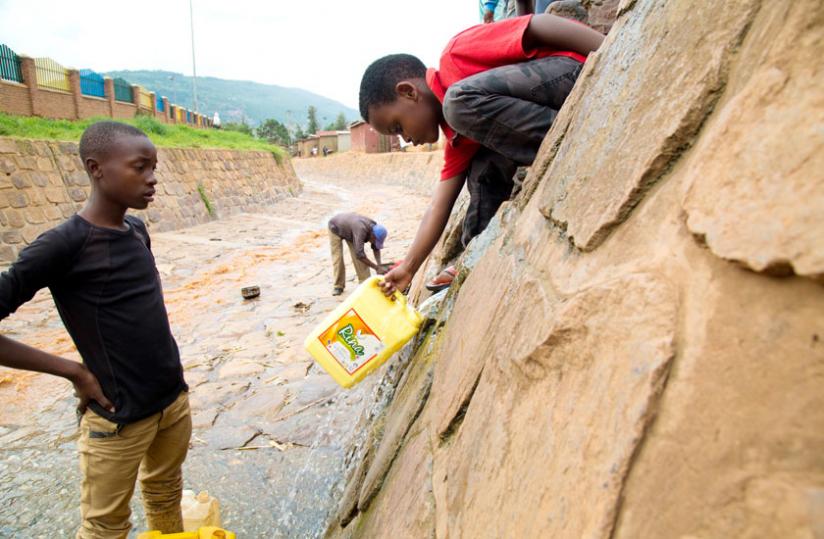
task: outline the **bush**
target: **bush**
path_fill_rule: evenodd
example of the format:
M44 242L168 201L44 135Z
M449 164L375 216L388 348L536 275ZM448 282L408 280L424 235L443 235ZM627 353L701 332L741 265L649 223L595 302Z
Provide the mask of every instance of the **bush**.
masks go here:
M224 131L233 131L242 133L248 135L253 136L253 130L249 125L245 123L234 122L224 123L222 127Z
M148 134L167 135L169 131L167 126L156 119L148 116L137 116L134 120L134 125L143 131Z

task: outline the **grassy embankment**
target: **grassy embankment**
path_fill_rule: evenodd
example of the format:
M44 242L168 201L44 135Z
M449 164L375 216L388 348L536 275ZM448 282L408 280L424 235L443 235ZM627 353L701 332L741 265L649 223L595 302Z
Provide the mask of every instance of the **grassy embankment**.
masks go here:
M151 117L141 116L132 119L119 121L130 124L144 131L158 147L185 148L216 148L225 149L267 151L272 153L279 164L286 154L285 150L266 141L240 132L215 129L197 129L183 125L172 125L164 124ZM110 119L108 118L93 118L75 121L16 116L0 113L0 136L68 141L78 142L85 128L97 121Z

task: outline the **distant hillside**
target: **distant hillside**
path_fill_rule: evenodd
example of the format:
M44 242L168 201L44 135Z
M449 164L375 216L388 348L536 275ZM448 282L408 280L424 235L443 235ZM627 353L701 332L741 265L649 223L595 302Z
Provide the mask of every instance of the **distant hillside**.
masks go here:
M317 117L321 127L333 122L342 111L349 122L359 118L359 112L333 100L298 88L290 88L247 81L228 80L211 77L197 77L198 106L201 113L212 115L217 110L223 123L245 121L253 126L268 118L274 118L291 127L297 124L306 127L308 106L313 105L317 108ZM192 108L192 88L191 77L165 71L113 71L106 74L111 77L121 77L134 84L138 84L158 93L187 108Z

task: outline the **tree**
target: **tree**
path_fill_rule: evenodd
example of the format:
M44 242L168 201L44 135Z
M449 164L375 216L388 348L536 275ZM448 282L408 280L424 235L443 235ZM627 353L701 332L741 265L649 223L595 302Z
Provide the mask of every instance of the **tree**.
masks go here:
M257 128L256 133L257 137L267 140L270 144L278 144L284 146L291 144L291 139L288 130L285 126L275 119L265 119Z
M305 138L307 136L303 129L300 125L298 125L295 131L294 138L296 140L301 140Z
M308 114L308 119L307 134L315 134L319 131L319 126L317 118L317 111L316 107L310 105L307 112Z
M340 112L336 119L333 129L340 131L345 130L347 125L346 118L343 112Z

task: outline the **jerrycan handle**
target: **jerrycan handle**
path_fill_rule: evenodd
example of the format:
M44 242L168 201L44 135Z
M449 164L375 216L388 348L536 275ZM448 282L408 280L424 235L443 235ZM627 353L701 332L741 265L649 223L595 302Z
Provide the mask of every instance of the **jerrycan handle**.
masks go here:
M423 316L414 308L408 305L408 299L404 294L397 290L395 290L392 295L392 298L399 304L402 309L407 309L414 313L417 319L419 325L423 320ZM380 276L374 282L375 286L379 287L380 283L384 281L384 277ZM379 291L383 294L382 290Z
M407 299L405 295L399 291L395 290L392 295L392 300L399 302L402 307L407 307ZM385 281L383 276L379 276L374 282L374 286L380 289L380 284ZM383 294L382 288L380 291Z

